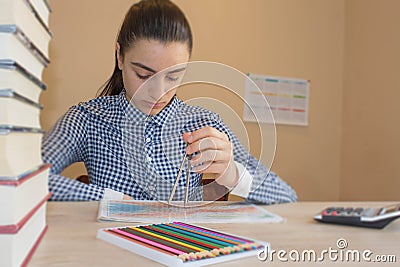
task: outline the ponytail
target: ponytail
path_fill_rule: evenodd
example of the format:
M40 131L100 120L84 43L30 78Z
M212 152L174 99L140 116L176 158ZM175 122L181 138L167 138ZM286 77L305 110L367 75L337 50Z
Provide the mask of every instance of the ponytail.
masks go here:
M99 90L98 94L97 92L97 97L114 95L118 95L123 89L124 88L122 76L122 72L118 67L117 57L116 55L116 60L114 70L111 77L107 80Z

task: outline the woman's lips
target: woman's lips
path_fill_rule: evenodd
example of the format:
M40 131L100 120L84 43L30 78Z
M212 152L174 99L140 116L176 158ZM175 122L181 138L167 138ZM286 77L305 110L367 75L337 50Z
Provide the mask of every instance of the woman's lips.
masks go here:
M163 102L156 102L156 103L145 101L146 104L149 108L156 109L163 107Z

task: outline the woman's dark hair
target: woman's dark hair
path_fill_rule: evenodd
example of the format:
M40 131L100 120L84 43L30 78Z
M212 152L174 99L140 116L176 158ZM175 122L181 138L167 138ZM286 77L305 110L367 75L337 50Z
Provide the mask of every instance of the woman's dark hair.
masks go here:
M131 6L125 17L118 35L117 41L120 46L120 54L123 56L125 52L134 45L136 41L144 39L149 40L156 40L165 44L171 42L180 42L187 43L189 52L191 54L193 43L191 30L188 22L185 16L178 6L168 0L143 0ZM99 90L98 96L116 95L120 93L124 87L122 77L122 73L118 66L118 62L117 53L115 53L115 67L111 77Z

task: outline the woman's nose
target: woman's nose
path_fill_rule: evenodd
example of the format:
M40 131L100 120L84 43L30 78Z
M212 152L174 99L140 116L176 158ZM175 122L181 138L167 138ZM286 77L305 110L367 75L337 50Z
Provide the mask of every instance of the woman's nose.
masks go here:
M145 90L147 91L149 96L153 99L158 100L161 98L171 90L175 89L175 84L169 83L165 81L165 75L154 75L148 82L147 86Z

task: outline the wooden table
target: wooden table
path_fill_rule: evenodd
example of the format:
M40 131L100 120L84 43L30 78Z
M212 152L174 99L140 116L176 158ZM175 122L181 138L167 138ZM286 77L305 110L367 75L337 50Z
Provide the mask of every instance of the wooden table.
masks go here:
M296 262L290 259L289 255L295 256L296 251L301 253L305 250L315 250L318 256L324 250L334 249L339 250L336 243L339 238L344 238L349 246L344 250L357 250L362 251L369 250L373 253L366 255L373 260L378 255L393 255L397 263L384 263L383 266L399 266L400 258L400 219L393 222L383 229L373 229L325 224L314 222L313 215L328 206L378 206L392 204L388 202L335 202L300 202L296 203L268 206L264 207L269 211L286 218L284 223L261 224L205 224L206 227L269 242L272 250L278 251L282 250L286 252L286 256L282 254L282 260L277 259L277 253L273 254L273 260L260 261L256 256L225 263L217 266L285 266L289 264L300 266L321 266L321 262L315 263L308 261ZM96 221L98 202L49 202L47 212L48 230L30 262L29 267L46 266L104 266L108 267L141 266L162 266L157 263L95 238L98 228L128 225L126 223L104 222ZM350 263L337 260L330 260L329 255L325 254L322 264L333 266L343 265L360 266L377 266L376 262L368 263L364 261ZM281 262L286 258L288 262Z

